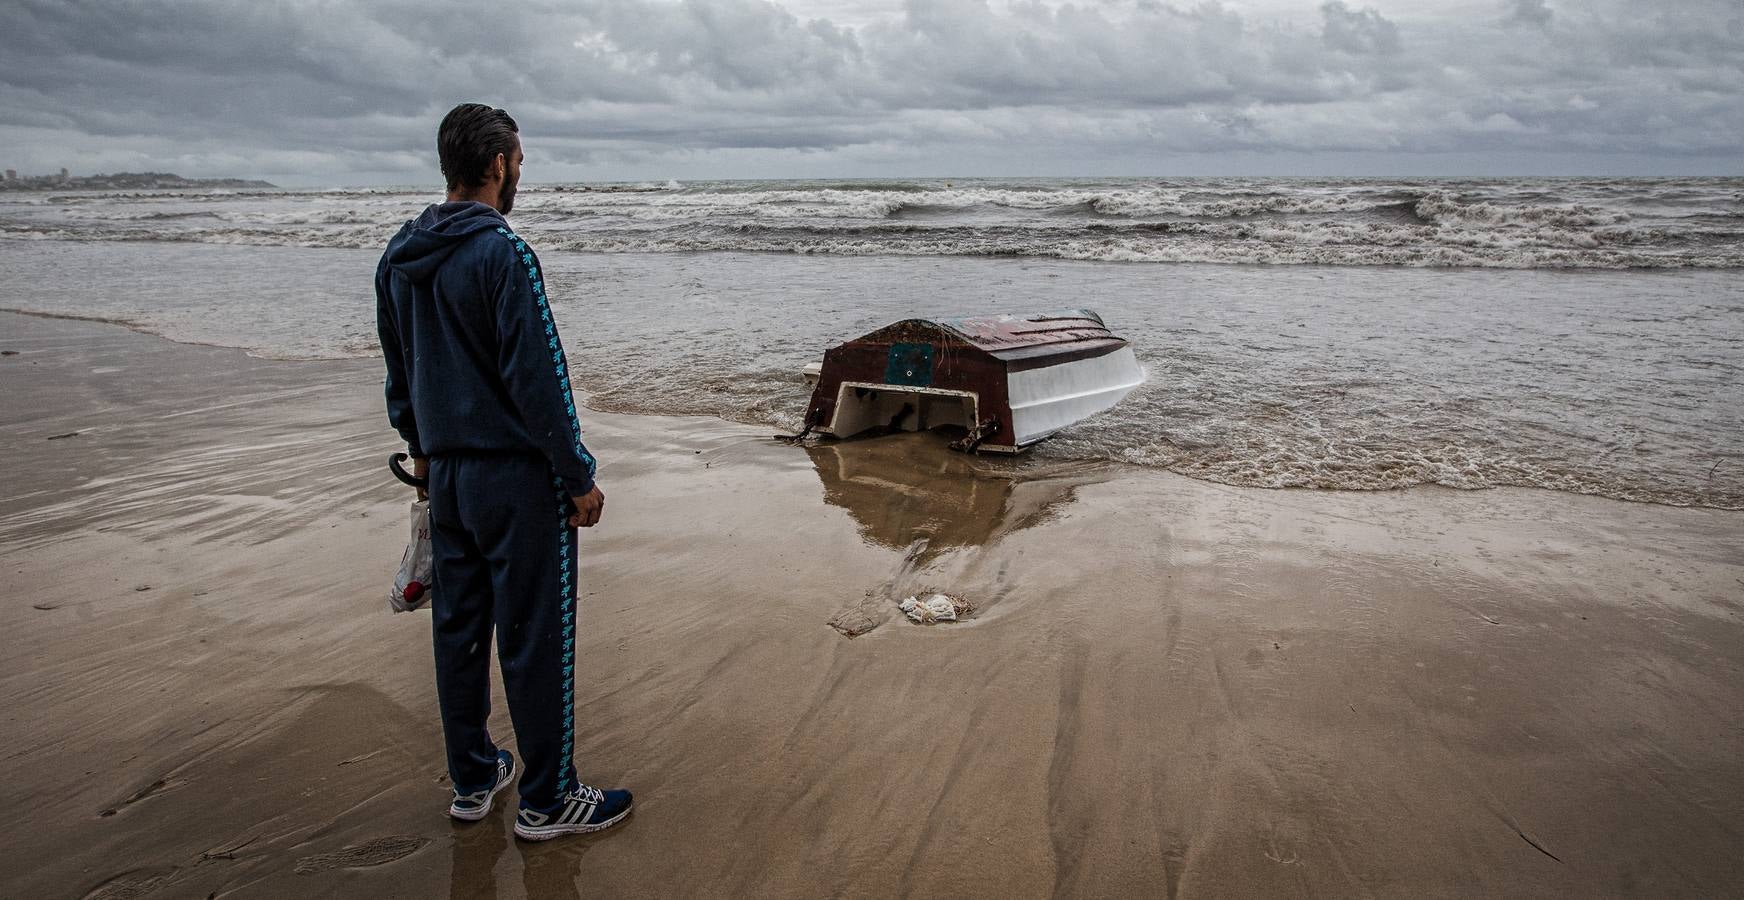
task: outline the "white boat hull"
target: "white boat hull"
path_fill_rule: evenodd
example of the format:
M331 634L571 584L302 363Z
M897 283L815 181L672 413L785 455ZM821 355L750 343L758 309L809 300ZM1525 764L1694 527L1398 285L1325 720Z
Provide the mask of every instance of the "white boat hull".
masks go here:
M1144 382L1145 375L1131 347L1125 346L1101 356L1011 373L1008 377L1009 399L1017 448L1028 446L1088 417L1111 408Z

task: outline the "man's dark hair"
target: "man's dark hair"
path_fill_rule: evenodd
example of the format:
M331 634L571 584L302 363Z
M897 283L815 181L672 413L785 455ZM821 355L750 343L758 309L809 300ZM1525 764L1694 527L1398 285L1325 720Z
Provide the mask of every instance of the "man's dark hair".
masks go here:
M484 182L485 174L496 155L500 153L506 157L513 153L518 132L517 124L505 110L478 103L463 103L453 108L444 118L439 127L438 148L440 167L447 180L447 187L452 190L460 186L477 187Z

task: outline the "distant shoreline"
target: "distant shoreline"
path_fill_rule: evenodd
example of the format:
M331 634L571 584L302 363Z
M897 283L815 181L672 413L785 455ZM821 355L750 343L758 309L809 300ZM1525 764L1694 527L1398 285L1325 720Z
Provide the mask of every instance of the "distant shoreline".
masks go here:
M265 181L228 178L187 178L171 173L121 173L81 176L51 175L18 177L0 181L0 191L113 190L181 189L196 188L275 189L276 185Z

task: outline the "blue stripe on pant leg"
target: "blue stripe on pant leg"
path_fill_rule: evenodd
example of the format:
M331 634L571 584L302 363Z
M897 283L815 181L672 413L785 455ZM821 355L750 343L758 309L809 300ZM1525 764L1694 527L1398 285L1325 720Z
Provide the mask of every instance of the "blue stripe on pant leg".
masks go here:
M525 766L519 785L523 808L546 810L557 804L576 784L570 759L573 752L573 666L565 674L566 658L574 660L564 629L573 620L575 537L563 529L555 480L547 460L535 454L506 454L490 458L489 479L477 485L478 508L489 512L486 531L495 536L488 544L494 601L498 607L497 632L506 694Z
M560 632L561 663L560 670L562 681L560 692L562 709L561 748L558 758L559 771L557 789L560 796L568 791L572 765L574 718L574 637L575 595L572 572L570 537L571 530L566 520L566 515L569 509L569 499L560 479L553 478L557 501L558 521L559 584Z

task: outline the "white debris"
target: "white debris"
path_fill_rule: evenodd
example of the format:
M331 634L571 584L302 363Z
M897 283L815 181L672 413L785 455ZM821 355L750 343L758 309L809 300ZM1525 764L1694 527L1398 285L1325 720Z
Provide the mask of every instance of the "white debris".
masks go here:
M941 593L935 593L927 595L913 596L901 601L898 608L914 622L922 624L932 624L944 621L956 621L969 612L971 608L968 602L959 597Z

